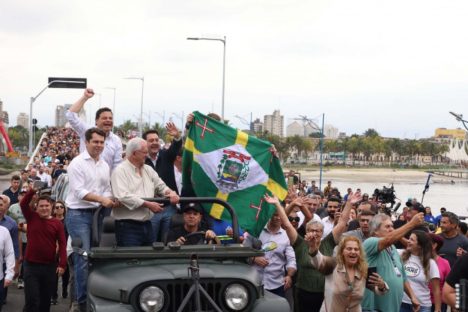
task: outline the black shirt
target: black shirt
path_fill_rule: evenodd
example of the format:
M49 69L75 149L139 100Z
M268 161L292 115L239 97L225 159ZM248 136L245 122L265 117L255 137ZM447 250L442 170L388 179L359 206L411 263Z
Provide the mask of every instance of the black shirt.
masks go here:
M183 225L181 226L175 227L170 229L168 233L166 242L174 242L181 237L190 234L190 232L186 231L186 230ZM203 238L199 235L194 235L196 236L189 237L184 244L185 245L191 245L204 244L204 235Z
M3 195L5 195L9 197L10 201L10 205L12 205L18 203L18 197L20 189L18 188L19 189L15 192L12 191L10 187L3 192Z
M445 281L452 287L455 288L455 284L459 283L461 279L468 279L468 254L464 254L466 255L461 256L455 263Z

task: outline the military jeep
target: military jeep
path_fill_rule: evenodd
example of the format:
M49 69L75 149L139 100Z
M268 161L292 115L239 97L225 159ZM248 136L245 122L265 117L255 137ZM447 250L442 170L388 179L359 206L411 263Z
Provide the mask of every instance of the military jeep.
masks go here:
M258 311L279 312L289 311L289 306L286 300L263 289L262 281L255 268L247 263L249 258L263 255L263 252L247 245L239 243L237 215L229 204L221 200L213 198L182 198L181 202L193 202L216 203L222 205L231 213L233 226L233 243L218 245L181 245L170 242L167 247L157 242L150 247L116 247L113 237L113 219L105 216L102 230L97 227L99 211L96 213L93 225L93 246L87 255L89 263L88 292L88 311L110 312L125 311L237 311ZM155 202L168 203L167 199L147 199Z

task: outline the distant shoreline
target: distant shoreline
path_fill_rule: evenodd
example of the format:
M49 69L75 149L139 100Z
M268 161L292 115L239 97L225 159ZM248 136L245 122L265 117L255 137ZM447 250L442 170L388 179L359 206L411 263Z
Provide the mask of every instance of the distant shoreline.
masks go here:
M421 170L407 169L375 168L339 168L327 169L322 172L322 180L362 182L387 182L389 181L401 183L407 182L411 183L418 182L425 182L429 173ZM319 169L305 169L303 170L297 170L301 175L301 179L309 182L313 180L319 181L320 173ZM453 179L454 183L468 182L468 180L445 176L438 175L434 175L432 179L433 183L451 183Z

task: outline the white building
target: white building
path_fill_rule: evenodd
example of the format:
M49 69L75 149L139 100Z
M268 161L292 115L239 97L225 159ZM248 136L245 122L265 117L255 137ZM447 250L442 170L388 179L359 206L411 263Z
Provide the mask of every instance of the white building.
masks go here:
M264 118L264 131L266 131L272 134L277 135L281 137L283 137L284 129L284 116L280 114L280 110L275 110L272 115L265 115Z
M327 138L332 139L336 139L338 138L340 133L339 132L338 128L334 127L331 125L325 124L324 129L324 136Z
M15 123L19 126L21 126L26 129L29 129L29 115L23 112L20 112L17 117L17 123Z

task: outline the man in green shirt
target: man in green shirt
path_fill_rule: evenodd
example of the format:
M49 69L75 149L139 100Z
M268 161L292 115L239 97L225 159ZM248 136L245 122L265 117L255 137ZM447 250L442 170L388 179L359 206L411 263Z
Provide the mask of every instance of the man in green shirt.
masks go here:
M389 216L384 214L377 214L371 221L369 225L370 233L371 237L364 241L363 246L367 256L368 266L377 268L377 272L387 284L390 289L383 295L377 296L371 291L366 288L362 304L362 312L376 311L387 312L399 312L404 290L411 300L414 308L419 308L420 304L409 284L406 280L405 272L399 255L393 244L402 238L408 232L424 222L424 213L418 213L406 224L396 230L393 229L393 224Z

